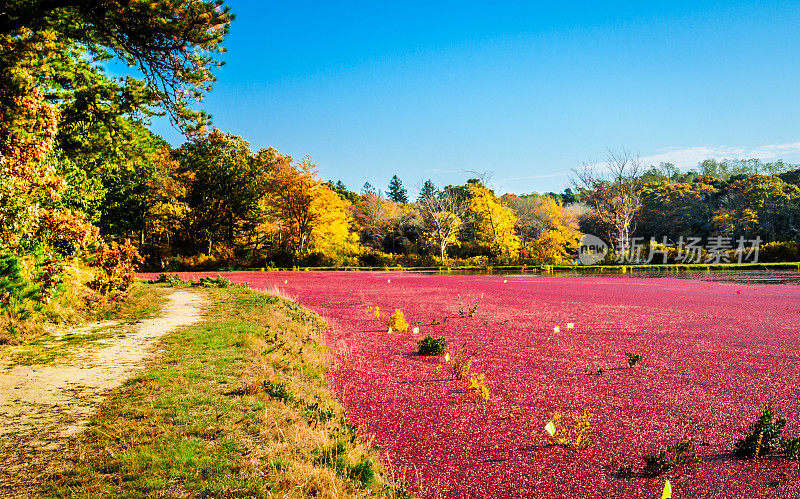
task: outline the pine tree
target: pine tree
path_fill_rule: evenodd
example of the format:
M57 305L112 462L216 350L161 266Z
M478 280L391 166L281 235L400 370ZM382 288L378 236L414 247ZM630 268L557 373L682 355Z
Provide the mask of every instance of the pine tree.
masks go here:
M375 189L374 188L369 182L365 182L363 186L362 187L361 193L364 194L371 194L375 195L376 193Z
M436 194L436 188L432 181L429 179L425 181L418 197L418 201L423 201L432 197Z
M407 203L408 201L407 191L403 186L401 181L396 174L394 175L391 180L389 184L387 194L388 198L396 203Z

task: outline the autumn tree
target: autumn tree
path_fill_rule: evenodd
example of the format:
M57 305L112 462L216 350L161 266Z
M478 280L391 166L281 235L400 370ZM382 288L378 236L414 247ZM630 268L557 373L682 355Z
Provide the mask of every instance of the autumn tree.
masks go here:
M497 198L493 191L479 183L467 183L469 197L467 203L467 212L477 220L477 236L479 241L489 247L493 254L507 260L517 258L520 247L520 240L515 231L517 222L514 212Z
M718 196L717 188L706 182L707 177L698 177L691 183L671 183L665 180L643 184L640 191L641 209L637 216L637 225L639 233L652 237L665 237L676 242L680 236L694 236L708 232Z
M624 149L618 152L609 150L607 159L602 169L592 164L585 164L582 168L573 171L575 184L583 193L582 198L604 224L610 227L611 233L607 234L612 241L619 241L626 245L635 227L636 216L641 206L640 190L643 165L638 157Z
M388 235L392 229L400 215L400 210L396 204L388 200L383 199L371 193L366 193L361 196L360 208L356 210L356 218L361 228L363 236L362 239L366 245L375 249L384 249L384 240Z
M734 235L740 234L751 235L757 227L758 233L768 241L796 239L800 234L800 187L785 182L778 177L767 175L755 175L733 182L714 217L715 225L723 227L730 227Z
M155 152L151 159L154 166L154 170L147 183L147 193L145 201L146 211L144 215L145 221L145 232L159 242L163 240L169 246L173 234L181 229L188 220L191 212L188 201L188 192L196 177L193 171L182 168L168 147L165 146Z
M280 234L282 239L292 250L296 257L302 257L310 251L317 251L332 256L330 253L342 254L357 251L358 238L352 231L352 218L348 209L349 204L318 179L316 164L306 157L297 162L281 156L270 171L266 185L267 194L266 199L267 215L273 222L273 226Z
M212 254L214 240L224 242L229 249L236 244L237 228L244 224L256 225L254 218L259 215L259 201L264 196L267 178L264 165L254 159L247 142L240 137L214 129L212 131L185 144L175 152L183 173L194 176L187 194L188 205L192 212L191 230L195 238L206 240L207 254Z
M446 189L442 191L437 191L419 201L425 224L427 237L432 244L438 247L440 258L445 261L447 253L447 246L458 241L458 234L463 221L465 206L464 199L455 191Z
M353 229L354 222L349 208L351 203L342 199L327 186L319 183L315 188L310 208L312 223L311 232L308 245L309 251L317 252L332 260L337 264L341 263L343 257L356 254L360 251L359 236Z

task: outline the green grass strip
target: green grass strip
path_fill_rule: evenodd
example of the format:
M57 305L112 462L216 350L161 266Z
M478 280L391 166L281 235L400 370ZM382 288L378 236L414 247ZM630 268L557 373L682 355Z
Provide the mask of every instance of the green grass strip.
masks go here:
M408 487L390 478L375 457L375 451L361 441L325 382L325 351L319 336L326 326L318 316L295 303L240 288L202 290L213 300L206 322L166 336L163 356L155 365L129 381L110 398L83 437L67 468L44 485L39 494L49 496L106 497L177 496L250 497L408 497Z

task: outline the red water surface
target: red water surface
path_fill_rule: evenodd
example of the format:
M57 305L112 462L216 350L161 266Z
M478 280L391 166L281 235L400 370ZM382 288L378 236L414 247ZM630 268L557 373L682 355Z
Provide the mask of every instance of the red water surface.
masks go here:
M749 462L733 457L734 444L769 402L789 421L784 434L800 436L800 286L750 285L661 278L424 275L398 272L231 272L223 275L261 290L278 288L321 315L331 324L325 340L331 349L331 384L350 418L364 436L373 436L385 462L423 497L659 497L666 477L672 481L673 497L800 497L800 463L774 457ZM492 396L487 404L477 403L463 381L450 381L444 371L436 371L440 359L415 356L417 340L426 335L445 336L450 347L465 344L478 351L471 372L484 373ZM698 448L701 461L675 474L654 478L617 476L620 465L632 464L634 472L642 469L642 453L654 454L681 436L680 420L695 419L703 426L697 436L709 444ZM591 411L591 447L577 452L551 444L543 428L555 411L571 415L585 407ZM398 307L419 331L388 334L384 325L366 312L377 305L384 314ZM476 301L484 295L474 318L458 318L459 304ZM625 351L642 354L646 367L627 368ZM605 367L604 376L589 376L583 371L587 364ZM196 278L210 274L187 273L183 278ZM785 471L785 484L774 486ZM430 325L447 317L446 325Z

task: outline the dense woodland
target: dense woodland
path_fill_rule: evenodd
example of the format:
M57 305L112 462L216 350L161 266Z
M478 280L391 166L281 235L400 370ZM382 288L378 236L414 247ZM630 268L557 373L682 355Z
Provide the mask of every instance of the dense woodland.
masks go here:
M70 267L80 261L95 268L92 288L104 293L128 285L127 272L140 262L148 269L320 266L368 266L529 263L571 263L582 231L597 234L611 243L636 237L655 238L668 246L683 236L763 239L762 260L800 260L800 172L795 165L748 160L706 161L687 172L669 164L645 165L627 151L610 152L607 162L576 168L571 186L560 193L515 195L494 192L488 174L459 185L436 186L430 181L410 192L397 173L382 191L368 184L360 188L320 178L312 158L293 158L272 148L254 151L244 138L214 128L198 104L215 81L232 15L220 1L183 0L54 2L13 0L2 7L0 22L0 265L7 282L22 282L24 276L36 285L14 289L44 298L51 295ZM148 129L150 118L166 114L186 135L186 142L175 149ZM134 76L112 77L105 68L113 61L128 63Z

